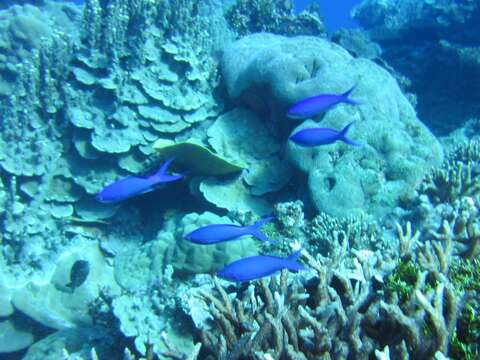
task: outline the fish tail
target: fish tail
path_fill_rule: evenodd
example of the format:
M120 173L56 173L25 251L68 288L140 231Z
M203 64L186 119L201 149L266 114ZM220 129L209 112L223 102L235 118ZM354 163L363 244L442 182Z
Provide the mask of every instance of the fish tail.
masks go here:
M339 136L339 140L341 140L345 142L346 144L354 146L359 146L357 147L363 146L363 145L352 140L347 137L347 134L353 124L353 122L351 122L340 131Z
M155 174L154 176L162 177L167 172L168 168L175 158L176 157L169 157L171 158L167 158L160 168Z
M299 249L289 256L286 258L290 261L294 261L293 262L297 261L300 257L303 249Z
M274 219L272 215L267 217L262 218L249 227L249 233L253 236L262 241L268 243L276 243L276 241L271 239L259 230L263 226Z
M349 97L353 91L354 91L357 86L357 84L355 84L348 90L342 94L341 95L343 99L343 102L353 105L357 105L361 103L358 102L350 98Z
M274 216L268 216L264 217L255 222L251 227L255 229L259 229L265 225L270 222L274 219Z
M161 167L153 176L155 183L163 183L176 181L182 179L185 175L181 174L175 175L171 175L167 174L168 167L169 167L172 162L175 158L176 157L170 157L163 163Z
M287 267L289 271L296 272L307 269L306 268L303 264L302 264L298 262L297 261L301 255L302 249L300 249L292 254L286 259L288 263L288 267Z
M264 242L268 244L276 244L277 242L277 241L270 238L259 230L251 230L249 234Z

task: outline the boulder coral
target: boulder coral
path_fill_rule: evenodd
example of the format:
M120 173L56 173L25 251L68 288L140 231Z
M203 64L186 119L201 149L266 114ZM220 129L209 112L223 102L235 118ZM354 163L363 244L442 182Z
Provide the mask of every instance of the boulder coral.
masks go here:
M281 128L292 128L295 124L293 120L285 118L286 109L299 100L322 93L340 93L357 84L351 97L361 103L357 106L341 105L322 116L320 125L309 119L297 126L294 131L317 126L341 129L350 122L354 122L350 137L363 144L361 148L353 148L340 143L312 148L305 148L289 143L288 154L291 162L299 169L307 174L310 196L317 210L336 216L366 212L371 215L384 215L404 200L412 196L414 188L419 184L427 170L441 162L443 155L440 144L417 117L414 110L391 75L373 62L362 58L355 59L343 48L324 39L311 37L288 38L269 34L254 34L243 38L227 48L222 59L222 68L228 95L270 115L270 122Z

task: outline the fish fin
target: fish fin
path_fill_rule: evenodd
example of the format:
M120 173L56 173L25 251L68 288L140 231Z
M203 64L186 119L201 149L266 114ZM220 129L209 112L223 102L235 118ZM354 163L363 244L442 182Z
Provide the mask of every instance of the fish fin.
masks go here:
M157 190L157 186L155 186L153 187L147 188L147 189L140 192L139 195L145 194L153 191Z
M290 261L297 261L300 257L303 249L300 249L296 251L286 258Z
M359 143L358 143L352 140L347 137L347 134L350 128L353 124L353 122L351 122L340 131L339 136L339 140L341 140L347 144L350 145L360 147L364 145Z
M270 222L274 219L274 216L267 216L265 217L264 217L255 222L253 225L251 225L252 228L259 229L265 225Z
M164 183L171 182L179 180L185 176L181 174L177 175L171 175L167 174L168 167L169 167L172 162L175 158L176 157L170 157L164 162L159 170L154 174L152 178L154 179L155 183Z
M249 234L264 242L268 244L274 244L278 243L277 240L270 239L270 238L257 229L254 229L250 231Z
M160 183L163 183L176 181L181 179L185 176L183 174L175 175L168 175L164 174L156 177L158 178Z
M69 293L73 294L75 290L75 288L72 283L73 282L70 282L64 286L68 289Z
M292 254L288 257L286 259L288 263L288 267L287 268L289 271L296 272L307 269L306 268L303 264L302 264L298 262L297 261L301 255L302 251L302 249L300 249Z
M169 157L171 158L167 158L167 160L161 165L160 169L156 172L154 176L160 177L167 173L168 168L175 158L176 157Z
M342 94L341 95L343 99L343 102L353 105L359 105L360 103L350 98L349 97L353 91L354 91L357 86L357 84L355 84L348 90Z
M260 240L264 242L272 244L277 243L277 241L272 239L271 239L260 231L260 228L274 219L274 217L273 216L269 216L260 219L252 225L248 227L249 231L250 234Z

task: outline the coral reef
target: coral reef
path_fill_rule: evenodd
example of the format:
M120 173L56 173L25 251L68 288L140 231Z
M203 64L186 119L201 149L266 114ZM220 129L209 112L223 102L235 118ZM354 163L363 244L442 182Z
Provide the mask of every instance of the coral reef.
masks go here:
M244 164L247 169L241 177L233 180L229 179L224 181L209 178L199 183L199 189L205 198L219 207L232 211L246 211L250 210L260 215L264 215L271 211L271 204L264 198L259 196L278 191L288 183L292 175L292 169L280 151L282 146L281 142L274 138L265 123L254 113L249 110L239 107L218 117L212 125L207 129L208 142L217 154L236 163Z
M0 16L0 67L0 97L7 97L14 91L16 82L21 76L21 64L24 60L29 58L41 49L45 42L52 38L78 35L75 23L81 15L80 8L68 2L58 1L37 1L37 6L27 4L20 6L21 2L17 1L13 6L1 11ZM25 3L33 3L31 0Z
M437 205L441 203L452 203L462 197L471 197L477 199L480 193L480 184L478 178L480 171L480 144L477 140L460 144L447 155L445 160L441 167L435 168L427 174L419 189L420 194L425 194L433 204Z
M394 69L408 78L411 83L407 91L417 94L419 117L432 127L437 134L445 134L459 127L472 118L478 117L478 96L480 84L477 80L480 74L478 45L480 29L479 3L472 1L436 0L422 2L407 0L401 2L386 0L365 0L353 10L353 16L367 31L372 40L379 43L383 49L382 58Z
M363 212L373 215L380 216L391 210L403 200L413 196L413 191L429 168L439 164L443 156L441 147L429 131L417 118L415 112L391 76L371 61L359 58L355 59L342 48L324 39L311 37L288 38L269 34L254 34L237 41L226 49L222 59L222 69L229 95L256 109L270 114L269 124L280 128L288 126L290 132L294 120L284 118L287 107L303 98L321 93L339 93L357 83L352 97L365 104L356 107L337 106L322 117L322 126L338 129L353 121L352 137L365 146L360 149L338 143L325 147L304 148L291 143L287 145L289 160L298 168L308 174L308 185L311 199L317 210L336 216L347 214L358 215ZM295 131L317 125L313 120L305 120Z
M329 253L336 247L346 241L350 248L359 249L365 249L378 250L383 244L381 230L377 224L371 220L366 219L361 216L351 216L340 218L336 218L324 213L320 213L311 220L306 228L307 238L310 245L310 249L313 253L325 255Z
M384 349L394 358L410 356L417 358L430 358L440 354L449 355L459 351L475 353L478 336L474 315L478 290L473 271L479 270L466 259L453 255L454 241L445 228L441 240L421 240L407 228L405 232L398 227L398 253L389 257L371 252L354 252L354 267L346 260L353 255L347 255L345 244L328 258L319 255L315 258L304 252L304 259L312 270L304 275L291 276L285 272L270 279L253 282L247 287L226 287L213 278L214 293L201 288L197 292L198 302L209 311L212 319L198 325L200 332L199 336L203 345L201 354L206 358L228 358L232 356L239 359L292 358L296 359L325 358L340 359L348 357L367 359ZM396 262L397 266L392 269L390 264ZM462 332L461 341L456 334Z
M38 323L58 329L87 326L94 322L86 306L100 296L99 288L108 287L125 291L121 298L115 290L108 293L115 301L119 323L111 328L137 337L138 351L146 352L144 340L152 333L161 343L160 334L166 326L150 327L137 333L142 318L159 319L155 292L132 288L125 271L121 275L121 260L162 228L163 221L154 223L148 233L141 233L143 221L134 208L127 215L120 207L95 203L93 197L104 185L130 173L141 173L158 164L158 159L146 159L156 151L151 146L160 136L173 140L218 114L223 104L212 96L218 83L216 52L231 37L217 2L170 1L156 4L150 1L92 1L85 2L83 20L78 14L77 6L56 4L54 9L74 24L66 24L63 32L50 29L62 22L50 19L52 12L29 5L15 7L2 14L2 24L12 31L2 32L2 66L16 71L8 74L9 86L0 99L2 121L0 125L1 211L2 234L0 263L2 268L0 285L8 289L1 298L5 331L17 329L18 343L28 346L33 341L30 329L22 330L14 320L12 304ZM90 258L91 272L85 284L70 294L65 287L73 255L83 251L88 258L92 253L84 248L91 243L97 244L98 257ZM128 322L128 313L135 310L135 302L146 294L144 316L137 316L138 322ZM162 256L173 245L174 239L159 235L156 245ZM36 44L24 45L25 53L9 51L24 46L12 43L21 37ZM158 324L167 323L168 313L165 309ZM156 266L163 273L166 265L161 258ZM115 279L109 256L115 256ZM192 26L198 14L203 26ZM22 28L38 33L22 35ZM22 56L22 62L8 54ZM20 289L10 291L14 282ZM104 265L103 271L92 263ZM58 261L61 272L53 265ZM145 275L146 284L153 284ZM50 35L40 41L43 33ZM114 314L112 304L109 311Z
M465 144L449 155L444 165L428 174L415 194L414 190L428 169L439 164L443 155L439 143L421 123L393 77L364 56L381 63L379 48L358 31L339 37L355 56L324 38L325 28L314 8L294 16L290 1L240 0L227 9L223 0L86 0L82 7L45 0L20 3L0 12L0 168L0 354L26 350L25 359L224 359L391 358L474 357L479 354L479 248L478 143ZM365 145L357 150L338 143L327 148L307 149L285 144L290 131L318 124L311 119L299 124L285 117L286 109L296 101L319 92L340 92L358 83L353 96L363 104L357 107L339 106L321 117L325 125L337 128L355 120L352 136ZM228 284L210 275L231 261L260 253L290 255L292 242L300 244L308 270L239 285ZM125 176L153 173L166 157L175 157L173 164L186 180L117 205L99 204L94 197L105 185ZM273 212L276 219L261 229L278 244L264 244L252 238L209 246L189 243L183 236L197 227L216 223L245 225ZM413 222L394 236L371 218L388 214L398 205L405 205L413 194L420 197L413 211L403 211ZM476 47L464 47L445 35L441 49L473 68L478 67ZM451 19L453 13L471 22L468 6L463 1L452 11L437 15ZM70 286L77 262L89 265L77 286ZM280 35L251 33L266 30Z
M308 7L301 14L293 14L294 5L292 0L279 1L265 0L237 0L236 3L227 8L225 16L231 28L233 28L238 35L243 36L254 33L261 32L266 32L291 36L302 35L325 36L326 30L318 8L313 4Z

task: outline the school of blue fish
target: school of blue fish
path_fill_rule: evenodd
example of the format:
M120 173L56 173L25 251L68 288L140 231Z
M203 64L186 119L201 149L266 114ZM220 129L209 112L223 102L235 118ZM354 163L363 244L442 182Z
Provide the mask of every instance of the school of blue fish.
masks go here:
M240 259L226 265L216 274L220 277L235 282L246 282L268 276L285 269L292 272L297 272L306 268L297 261L301 255L301 249L286 258L266 255L258 255ZM108 185L96 195L97 201L104 203L116 203L155 190L164 184L180 180L185 176L181 174L167 174L168 168L174 160L173 156L167 159L156 173L147 177L130 176L116 181ZM265 217L251 225L243 226L231 224L212 224L198 228L184 236L185 240L198 244L206 245L235 240L248 235L252 236L266 243L273 244L277 242L260 231L261 227L273 220L273 217ZM355 85L346 92L339 94L322 94L304 99L291 106L287 113L287 117L293 119L304 119L314 117L331 109L341 103L352 105L360 104L348 96L355 90ZM303 129L290 136L289 140L300 146L309 147L332 144L338 140L352 146L363 146L349 138L347 134L353 123L350 123L340 130L316 127Z

